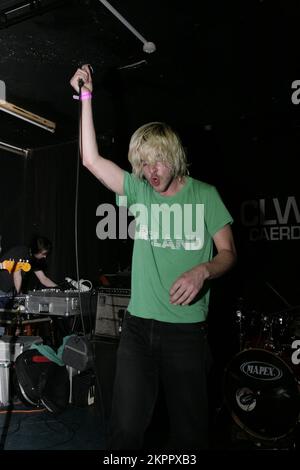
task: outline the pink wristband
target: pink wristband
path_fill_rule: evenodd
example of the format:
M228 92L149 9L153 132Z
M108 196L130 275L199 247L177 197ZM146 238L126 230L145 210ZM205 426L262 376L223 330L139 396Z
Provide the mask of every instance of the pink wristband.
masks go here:
M84 93L80 95L80 100L84 100L91 99L92 97L92 93L90 92L84 92Z
M85 92L80 95L73 95L73 99L79 100L80 98L80 100L91 99L92 97L92 93L90 92Z
M89 91L84 91L84 92L79 95L79 96L81 100L83 99L87 99L92 97L92 93Z

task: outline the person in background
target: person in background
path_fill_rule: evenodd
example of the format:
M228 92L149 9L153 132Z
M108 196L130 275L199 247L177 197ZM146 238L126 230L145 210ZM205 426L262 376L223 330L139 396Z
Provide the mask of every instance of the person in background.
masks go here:
M45 236L35 236L32 240L30 246L15 246L0 255L0 264L8 260L13 260L15 264L14 268L11 273L5 269L1 269L0 274L0 296L5 296L9 298L15 295L32 288L45 287L55 287L58 285L46 275L47 268L46 259L49 254L50 254L52 246L50 241ZM31 268L27 273L28 262ZM22 267L26 268L25 272Z
M189 176L185 152L179 137L168 124L160 122L152 122L144 125L135 131L130 140L128 156L133 169L133 174L126 172L113 162L99 154L92 113L92 97L93 85L89 66L85 65L76 71L70 82L73 88L79 93L79 84L82 79L81 149L83 165L93 173L102 184L117 194L117 203L124 205L126 200L131 212L137 209L131 280L131 299L124 320L117 356L117 362L107 449L139 449L143 447L145 432L152 418L160 381L163 385L170 426L170 435L167 447L171 449L204 449L208 447L208 404L207 375L211 360L207 336L207 319L211 281L229 271L236 261L236 250L231 228L232 218L215 187ZM167 211L170 216L170 225L165 227L161 220ZM151 217L159 208L161 217Z

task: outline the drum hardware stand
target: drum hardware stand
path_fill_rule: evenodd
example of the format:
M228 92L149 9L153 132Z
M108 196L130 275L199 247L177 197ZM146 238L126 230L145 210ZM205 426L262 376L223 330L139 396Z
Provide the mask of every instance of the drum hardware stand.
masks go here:
M240 352L244 349L245 335L245 330L243 326L243 321L245 320L245 316L243 312L244 303L244 299L240 297L237 300L237 307L235 313L236 319L236 323L238 326L239 349Z
M242 323L243 315L241 310L239 308L236 312L236 323L238 324L238 328L239 346L239 350L242 351L243 347L245 334L244 333L242 327Z
M263 324L262 341L263 339L263 348L275 350L275 341L273 333L273 320L269 318L269 315L265 314L264 314L262 318Z

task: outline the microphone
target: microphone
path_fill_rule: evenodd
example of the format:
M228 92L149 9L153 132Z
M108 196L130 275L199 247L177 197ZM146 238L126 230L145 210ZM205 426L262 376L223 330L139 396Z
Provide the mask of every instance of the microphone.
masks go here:
M80 90L84 85L84 80L81 78L78 79L78 84ZM94 71L92 66L89 64L87 64L90 72L92 75Z

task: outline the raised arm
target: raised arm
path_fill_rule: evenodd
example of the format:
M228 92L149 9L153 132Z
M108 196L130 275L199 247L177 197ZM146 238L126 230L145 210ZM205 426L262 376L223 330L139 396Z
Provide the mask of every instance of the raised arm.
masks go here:
M82 154L82 159L83 165L97 177L105 186L119 195L123 195L124 170L123 170L113 162L101 156L98 149L94 124L92 108L92 99L82 99L82 111L80 135ZM70 81L70 83L76 92L79 93L79 79L83 79L82 94L88 93L93 91L93 84L90 70L88 65L83 65L82 68L78 69Z

